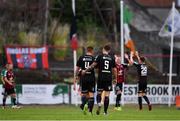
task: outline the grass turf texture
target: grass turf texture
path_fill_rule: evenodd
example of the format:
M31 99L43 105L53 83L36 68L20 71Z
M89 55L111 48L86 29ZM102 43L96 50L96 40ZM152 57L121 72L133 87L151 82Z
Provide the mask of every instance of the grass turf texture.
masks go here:
M93 116L89 115L83 115L83 114L79 107L77 107L70 105L64 105L46 106L42 106L36 105L38 106L24 106L23 108L19 109L14 109L8 108L4 109L0 109L0 120L180 120L180 110L178 110L173 106L169 108L167 105L159 105L153 106L153 110L152 111L148 111L147 107L145 104L143 111L138 111L137 106L131 105L126 105L124 106L122 111L118 112L119 111L114 111L113 106L110 106L109 110L108 111L108 115L103 115L103 109L101 110L101 114L96 116L95 112L97 108L95 105Z

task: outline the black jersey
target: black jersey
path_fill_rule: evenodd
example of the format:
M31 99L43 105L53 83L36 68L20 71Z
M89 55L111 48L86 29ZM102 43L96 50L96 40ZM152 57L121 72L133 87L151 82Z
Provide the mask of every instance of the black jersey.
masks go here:
M114 56L113 58L111 55L103 54L101 55L100 55L95 58L95 62L97 63L98 73L98 80L101 81L112 81L112 68L115 68L116 67L115 62Z
M138 75L139 79L139 81L147 81L147 79L148 69L146 64L141 64L134 62L134 64L137 68Z
M84 70L88 68L94 61L94 57L91 55L83 55L85 56L80 56L80 57L77 62L76 66L80 67L83 71ZM92 70L87 72L85 73L89 75L91 74L94 75L94 70Z

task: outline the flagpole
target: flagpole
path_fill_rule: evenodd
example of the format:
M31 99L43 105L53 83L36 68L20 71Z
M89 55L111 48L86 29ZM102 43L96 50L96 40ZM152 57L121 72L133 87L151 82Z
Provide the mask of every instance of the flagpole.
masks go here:
M73 63L74 73L73 77L74 75L74 80L76 77L76 68L77 58L77 54L76 49L73 49ZM72 9L74 16L76 16L75 5L75 0L72 0ZM76 94L76 100L75 104L77 107L78 103L78 93L77 84L75 84L76 88L75 92Z
M170 57L169 72L169 98L168 105L170 108L171 104L172 90L172 70L173 56L173 52L174 38L174 20L175 6L175 2L173 2L172 5L172 28L171 37L170 52Z
M121 64L125 63L124 62L124 29L123 26L124 28L124 23L123 18L124 20L123 16L124 18L124 12L123 11L124 7L123 9L124 4L123 0L120 0L120 21L121 21L120 25L121 31L120 29L121 35L120 41L121 45ZM122 93L122 102L121 102L123 106L124 104L124 93ZM122 88L122 92L124 92L124 88ZM123 84L124 86L124 83Z
M124 32L123 27L124 25L123 18L124 20L123 15L123 4L124 4L123 0L120 0L120 17L121 25L120 23L121 33L121 37L120 41L121 45L121 63L124 63Z

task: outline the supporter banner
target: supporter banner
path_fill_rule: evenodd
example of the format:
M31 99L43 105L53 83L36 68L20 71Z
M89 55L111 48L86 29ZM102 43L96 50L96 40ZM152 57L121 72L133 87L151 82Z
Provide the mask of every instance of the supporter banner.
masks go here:
M49 68L48 59L48 47L45 46L41 47L36 47L26 46L28 47L22 46L6 46L5 49L7 60L9 63L13 63L14 67L21 68L39 69L47 69Z
M15 90L18 91L17 98L18 103L23 104L65 104L69 103L68 89L68 85L64 85L61 84L57 85L22 85L22 91ZM0 88L0 92L2 92L3 91L1 85ZM1 100L2 99L2 95L0 95L0 98ZM2 103L2 101L0 100L0 103L1 105ZM9 97L8 100L10 99Z
M149 98L152 104L168 104L168 85L148 85L147 91L147 95ZM122 100L125 104L137 103L137 97L138 99L137 92L138 90L137 85L124 85L124 91L123 95L124 93ZM180 85L172 85L172 94L171 103L174 104L175 104L175 96L180 95ZM72 92L72 97L78 97L76 98L72 98L72 103L75 104L80 104L81 102L80 94L79 93L74 91L75 90L71 90ZM114 91L111 92L110 100L110 104L115 104L116 97ZM144 101L143 103L145 103Z

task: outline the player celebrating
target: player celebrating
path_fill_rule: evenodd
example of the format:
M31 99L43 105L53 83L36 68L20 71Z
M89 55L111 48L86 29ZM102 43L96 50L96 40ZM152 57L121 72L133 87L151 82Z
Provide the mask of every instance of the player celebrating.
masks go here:
M136 58L137 56L138 62L139 63L135 62L134 63L133 57L133 53L131 53L131 60L133 63L137 68L138 75L139 79L138 84L138 90L139 88L138 93L138 97L139 109L142 110L142 96L146 102L147 102L149 110L150 112L152 109L152 107L148 98L146 95L147 83L147 76L148 70L147 66L145 62L145 58L144 57L140 57L137 51L135 54Z
M82 71L82 74L84 74L89 71L94 69L97 65L98 70L98 74L97 89L97 98L98 108L96 114L98 115L100 114L101 104L101 99L103 98L104 98L104 115L107 115L107 112L109 104L109 99L110 91L112 91L112 72L113 70L115 77L116 75L116 69L114 56L113 58L109 53L111 49L109 45L107 45L103 47L102 54L97 56L95 59L95 63L94 61L87 69ZM103 91L105 97L104 97L101 98L102 94Z
M121 59L120 55L115 55L115 59L117 71L117 77L115 89L116 98L116 102L115 107L114 109L118 111L121 111L122 109L120 104L121 98L122 93L123 83L125 79L125 72L129 64L131 64L130 60L127 54L125 52L125 59L129 62L126 64L127 63L121 64Z
M19 108L21 107L17 106L16 101L16 95L14 87L14 74L12 70L13 69L13 65L12 64L8 64L7 66L7 70L3 78L5 79L3 79L5 83L5 93L8 95L4 97L6 98L3 98L3 108L5 108L5 105L7 96L11 96L13 103L12 109L13 108Z
M88 105L89 111L92 115L92 112L94 104L94 100L95 84L95 76L94 69L91 70L86 72L84 76L82 76L80 75L80 82L81 90L82 98L81 96L82 104L80 106L81 109L84 110L84 114L86 114L87 106L86 102L87 103L88 101ZM94 61L93 52L93 47L90 46L86 48L87 52L86 55L80 57L77 62L76 73L76 77L78 76L80 72L78 71L80 70L84 70L88 68Z

